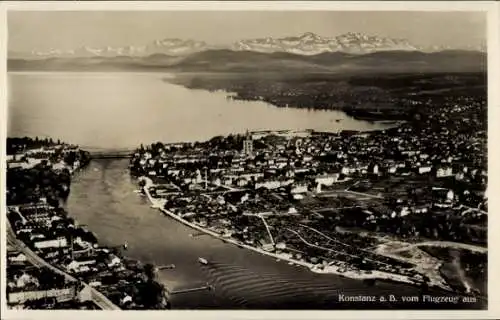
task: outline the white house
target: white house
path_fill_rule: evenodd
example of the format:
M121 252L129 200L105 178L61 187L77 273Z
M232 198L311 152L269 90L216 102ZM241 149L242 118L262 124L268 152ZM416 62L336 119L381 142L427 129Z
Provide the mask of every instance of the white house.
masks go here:
M61 161L61 162L56 163L52 165L52 169L57 171L60 170L64 170L62 169L66 168L66 164L65 163Z
M446 198L448 199L446 200L450 202L454 200L454 194L453 190L450 189L447 193Z
M279 242L281 243L277 243L275 247L277 249L282 250L286 248L286 244L283 242Z
M426 207L418 207L414 209L414 212L417 213L426 213L428 212L428 208Z
M340 175L337 173L335 174L333 174L316 177L315 180L316 183L319 184L327 186L331 186L333 184L337 182Z
M309 162L313 160L313 157L308 155L307 155L303 157L303 162Z
M89 270L89 266L91 265L94 265L96 262L96 260L85 260L79 261L73 260L66 266L66 270L70 272L79 272Z
M109 268L117 266L121 264L121 262L120 258L119 258L115 255L113 255L110 260L107 264Z
M455 175L455 179L459 181L463 180L465 177L464 173L463 172L459 172Z
M293 183L293 180L285 180L281 181L277 180L270 180L272 181L268 181L256 183L256 189L263 187L263 188L272 189L276 189L282 186L285 186L290 184Z
M89 281L89 286L94 288L97 287L101 286L102 284L102 282L95 280L90 282Z
M291 192L292 194L307 193L308 190L307 185L295 185L291 190Z
M26 256L22 253L19 253L19 254L8 257L8 261L11 263L22 263L27 261L27 260Z
M451 167L448 167L444 168L439 168L436 173L436 177L439 178L444 177L448 177L453 175L452 169Z
M30 275L26 273L24 273L16 279L15 280L15 286L18 288L22 288L29 284L38 284L38 280Z
M402 217L407 215L411 213L408 207L404 207L401 209L400 216Z
M342 174L347 175L352 174L350 173L355 173L357 171L356 168L343 167L341 171Z
M430 166L422 166L418 168L419 175L420 174L422 174L430 172L432 169L432 167Z
M244 203L245 202L249 199L249 195L247 194L246 194L242 196L240 200L240 203Z
M67 239L64 237L58 237L60 238L52 239L47 239L34 242L34 244L35 248L39 249L46 248L50 248L67 247L68 245Z

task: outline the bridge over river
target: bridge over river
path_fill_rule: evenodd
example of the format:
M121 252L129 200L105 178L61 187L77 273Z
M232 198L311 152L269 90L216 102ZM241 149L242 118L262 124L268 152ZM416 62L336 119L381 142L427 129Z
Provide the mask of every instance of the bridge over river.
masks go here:
M104 148L88 146L79 146L83 150L88 151L93 159L114 159L127 158L131 158L135 150L126 148Z

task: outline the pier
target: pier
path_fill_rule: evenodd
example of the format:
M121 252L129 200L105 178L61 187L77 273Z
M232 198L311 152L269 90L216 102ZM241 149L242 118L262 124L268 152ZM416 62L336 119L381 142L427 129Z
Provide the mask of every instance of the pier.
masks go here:
M168 291L169 295L186 293L201 291L210 290L214 290L214 287L210 285L206 284L208 285L196 287L191 288L183 289Z

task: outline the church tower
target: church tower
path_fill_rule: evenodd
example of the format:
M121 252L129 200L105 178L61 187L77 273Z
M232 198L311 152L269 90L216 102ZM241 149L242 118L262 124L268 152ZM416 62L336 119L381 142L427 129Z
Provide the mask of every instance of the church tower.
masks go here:
M253 143L252 136L247 130L245 138L243 142L243 154L250 155L254 154L253 153Z

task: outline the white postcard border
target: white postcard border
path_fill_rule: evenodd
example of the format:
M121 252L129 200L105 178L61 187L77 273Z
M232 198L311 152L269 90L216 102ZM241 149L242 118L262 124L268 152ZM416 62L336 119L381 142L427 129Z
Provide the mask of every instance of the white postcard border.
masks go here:
M500 272L499 264L500 260L499 251L495 244L500 243L500 233L495 229L499 222L499 215L494 212L500 208L500 198L494 196L489 199L489 225L488 240L489 246L488 261L488 310L480 311L448 311L444 310L410 311L336 310L330 311L189 311L128 311L119 313L111 311L20 311L6 309L5 295L6 235L4 226L6 222L5 200L6 176L5 178L6 162L5 157L7 117L7 19L8 11L67 11L79 11L83 10L98 11L145 11L168 10L192 11L270 10L307 11L324 10L349 11L485 11L488 16L488 161L489 185L489 195L500 195L499 173L500 149L496 149L496 145L500 139L500 100L499 93L500 85L499 14L499 4L493 1L344 1L333 2L279 1L275 2L265 1L246 2L238 1L189 1L167 2L157 1L133 2L98 1L86 2L55 1L25 2L6 1L0 4L0 108L2 112L0 119L1 136L0 187L1 212L0 221L1 282L1 319L88 319L105 319L116 316L122 319L135 319L146 316L152 319L198 318L204 320L225 318L232 319L364 319L468 319L476 318L491 319L500 317L500 297L498 293Z

